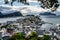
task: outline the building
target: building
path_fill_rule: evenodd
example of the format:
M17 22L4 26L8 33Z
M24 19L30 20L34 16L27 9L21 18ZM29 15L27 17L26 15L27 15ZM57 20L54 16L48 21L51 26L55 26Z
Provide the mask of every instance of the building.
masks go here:
M2 38L2 32L0 30L0 38Z

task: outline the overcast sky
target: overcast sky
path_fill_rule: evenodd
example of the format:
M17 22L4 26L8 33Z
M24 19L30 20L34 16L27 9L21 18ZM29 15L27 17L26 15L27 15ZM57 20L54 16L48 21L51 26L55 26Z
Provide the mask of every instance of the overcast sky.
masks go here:
M60 0L58 0L59 1L60 3Z
M30 1L37 1L35 0L27 0ZM0 0L0 1L4 1L2 0ZM59 1L60 3L60 0L58 0Z

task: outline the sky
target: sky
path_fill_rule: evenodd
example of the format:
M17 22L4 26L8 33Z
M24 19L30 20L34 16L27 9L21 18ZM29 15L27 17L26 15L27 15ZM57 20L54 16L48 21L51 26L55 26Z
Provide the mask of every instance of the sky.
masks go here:
M17 10L22 9L21 6L23 7L27 7L26 8L20 11L23 13L30 13L28 12L33 13L37 13L43 11L47 11L45 9L41 8L40 7L39 3L35 1L36 2L32 2L31 0L30 5L25 5L21 3L15 2L12 4L15 6L12 6L13 11L15 8ZM0 2L1 6L7 7L11 7L10 6L8 3L7 5L2 2ZM3 11L1 11L5 13L7 11L5 10ZM3 1L4 0L2 0L2 1Z
M60 0L57 1L60 2Z
M17 8L18 10L20 6L24 6L22 7L27 6L29 8L27 9L22 10L22 12L26 12L26 13L31 10L31 12L39 12L46 11L50 9L44 9L40 7L39 3L35 1L36 2L32 2L32 0L29 0L30 4L29 6L27 5L21 4L23 3L14 2L13 5L15 5L11 8L16 9ZM0 6L2 6L6 7L6 6L10 7L12 5L8 4L4 4L4 2L1 2L4 0L0 0ZM59 6L58 11L60 11L60 7ZM30 3L30 1L31 1L31 2ZM27 10L28 10L28 11L27 12ZM39 11L37 11L37 10L38 10Z

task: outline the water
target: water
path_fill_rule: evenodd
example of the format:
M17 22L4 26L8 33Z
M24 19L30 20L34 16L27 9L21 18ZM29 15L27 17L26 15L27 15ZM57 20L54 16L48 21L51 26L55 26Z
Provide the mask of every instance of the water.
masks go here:
M47 16L41 16L41 19L46 22L49 22L46 24L43 24L41 27L41 29L50 30L50 28L57 28L57 24L60 24L60 17L55 17L49 16L51 17ZM51 24L47 24L50 23L53 23Z
M56 25L56 24L60 24L60 17L58 17L54 16L56 17L49 16L51 17L46 16L48 17L41 16L42 20L49 23L52 23Z
M55 28L56 26L56 24L60 24L60 17L55 17L55 18L51 16L49 17L45 17L41 16L40 18L44 21L49 23L53 23L55 25L47 24L43 24L41 27L41 29L44 29L49 30L51 28ZM9 18L0 18L0 23L3 23L9 21L14 21L22 17L11 17Z
M53 18L46 17L42 17L41 15L41 19L46 22L56 24L60 24L60 17L54 17L56 18L52 17ZM16 21L14 20L21 18L19 17L11 17L9 18L0 18L0 23L2 23L8 21Z
M8 21L15 21L20 18L22 17L11 17L9 18L0 18L0 23L4 23Z

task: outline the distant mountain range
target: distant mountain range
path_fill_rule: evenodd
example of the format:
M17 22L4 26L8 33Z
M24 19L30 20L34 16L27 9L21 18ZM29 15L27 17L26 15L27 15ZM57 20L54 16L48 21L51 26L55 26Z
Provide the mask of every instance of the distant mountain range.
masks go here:
M23 16L19 11L16 11L16 12L5 14L4 15L1 11L0 14L0 18L8 17L12 17Z
M23 16L21 12L16 10L14 10L10 7L6 7L0 6L0 18L8 17L12 17Z

